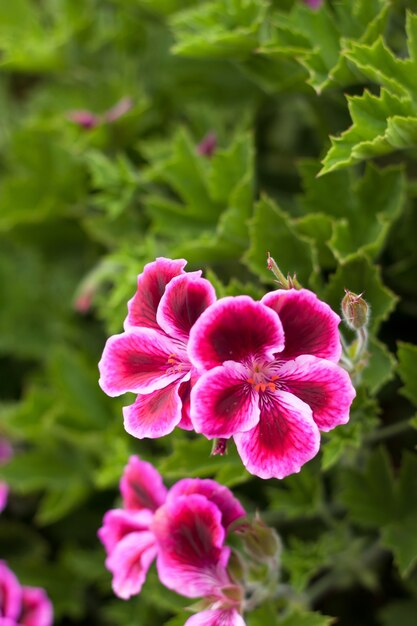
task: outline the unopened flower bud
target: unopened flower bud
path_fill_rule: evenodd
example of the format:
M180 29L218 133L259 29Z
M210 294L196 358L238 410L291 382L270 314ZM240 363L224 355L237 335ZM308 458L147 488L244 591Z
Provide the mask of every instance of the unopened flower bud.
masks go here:
M277 558L281 550L281 542L279 537L275 530L265 525L261 518L256 516L252 523L244 526L238 531L242 536L246 549L251 556L257 560L262 561L273 558Z
M342 310L345 321L351 329L356 330L367 326L369 313L369 307L366 301L362 298L362 294L358 295L345 289L346 294L342 301Z

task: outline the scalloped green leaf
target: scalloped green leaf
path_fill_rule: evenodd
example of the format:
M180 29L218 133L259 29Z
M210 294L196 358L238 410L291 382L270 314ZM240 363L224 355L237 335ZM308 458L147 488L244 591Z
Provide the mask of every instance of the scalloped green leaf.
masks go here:
M290 217L271 199L264 197L256 204L253 218L249 221L249 228L251 244L244 258L245 262L250 269L264 280L271 282L275 279L266 266L267 253L270 252L284 273L296 273L301 282L307 283L315 267L316 261L312 242L300 235Z

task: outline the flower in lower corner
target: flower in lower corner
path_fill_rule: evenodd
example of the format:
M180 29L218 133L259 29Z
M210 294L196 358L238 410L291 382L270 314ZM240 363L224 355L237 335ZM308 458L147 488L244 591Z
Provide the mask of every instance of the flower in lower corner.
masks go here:
M103 525L97 533L107 552L106 566L113 576L112 584L115 594L123 599L127 599L140 592L151 564L159 554L159 549L153 526L155 517L165 505L169 507L179 498L186 499L196 495L208 502L218 511L222 527L226 533L232 523L246 515L244 509L228 489L210 479L186 479L178 481L169 491L164 485L161 476L152 465L136 456L131 456L123 474L120 485L123 506L119 509L110 510L104 515Z
M234 437L238 451L248 471L262 478L281 478L299 471L302 466L317 454L320 444L320 430L327 431L348 421L350 408L355 392L347 372L337 365L341 352L341 347L338 329L340 318L311 292L305 289L276 290L265 295L261 302L256 302L247 296L226 297L211 305L200 317L191 330L188 348L191 362L202 374L192 390L191 401L191 418L195 430L210 438L227 438Z
M190 330L203 311L216 300L214 289L208 280L201 278L201 272L184 272L186 261L159 258L145 266L143 273L138 278L137 292L128 304L128 315L125 321L125 332L108 338L99 366L101 387L110 397L129 392L137 393L135 404L124 408L124 422L126 431L138 438L148 437L154 438L169 434L176 426L191 429L189 417L189 397L195 374L187 353L187 346Z
M52 626L53 616L53 612L52 605L45 591L41 588L35 587L21 586L17 578L4 561L0 561L0 624L3 626Z
M241 616L243 608L243 589L230 578L227 567L231 552L229 547L225 545L226 532L222 522L222 513L215 504L202 495L196 494L179 496L169 501L156 512L152 525L158 548L157 570L161 582L168 588L188 598L203 598L205 610L196 614L186 621L186 626L221 626L243 626L244 622Z

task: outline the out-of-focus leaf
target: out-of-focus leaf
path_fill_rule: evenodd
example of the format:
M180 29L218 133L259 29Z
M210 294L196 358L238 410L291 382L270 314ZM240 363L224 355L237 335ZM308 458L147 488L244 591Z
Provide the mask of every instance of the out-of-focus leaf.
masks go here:
M398 357L399 363L398 372L404 383L404 386L401 391L416 407L417 405L417 388L416 384L417 378L417 346L410 344L400 342L398 346Z

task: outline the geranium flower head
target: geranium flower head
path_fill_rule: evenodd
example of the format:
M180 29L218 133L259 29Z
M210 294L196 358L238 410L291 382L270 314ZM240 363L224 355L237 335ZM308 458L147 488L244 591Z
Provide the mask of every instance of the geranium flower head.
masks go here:
M191 361L203 374L193 388L191 399L191 417L195 430L210 438L234 436L238 451L248 471L262 478L282 478L297 471L318 453L320 441L319 429L326 431L348 421L350 404L356 395L347 372L337 365L341 350L338 328L340 318L310 291L290 289L271 292L258 303L246 296L224 298L211 305L200 317L191 330L188 349Z
M189 396L194 374L187 352L187 343L191 328L203 311L215 301L215 292L210 282L201 277L201 272L184 273L185 261L158 258L155 262L148 264L138 279L137 292L129 302L124 333L110 337L106 344L99 366L101 376L99 381L102 388L108 395L114 396L129 392L138 394L134 404L124 408L125 429L131 434L139 438L147 437L156 438L170 433L178 425L190 429L189 410Z
M230 581L225 569L230 551L223 543L232 523L247 514L239 502L227 488L210 479L187 478L179 481L168 491L163 484L162 478L153 466L135 456L131 456L119 484L124 508L107 511L98 535L107 552L106 567L112 574L113 590L117 596L126 599L140 592L149 568L156 556L159 562L163 540L156 535L177 521L186 543L188 530L187 519L191 529L200 529L200 559L192 549L188 566L197 570L207 562L210 573L214 564L215 573L210 578L210 592L218 602L217 584L229 586ZM206 554L211 538L203 533L212 531L215 535L212 552ZM161 558L160 567L166 570L169 565L169 556ZM196 513L204 511L202 522L199 516L194 519ZM198 593L195 597L202 593L197 581ZM178 587L177 591L186 595L183 590Z

